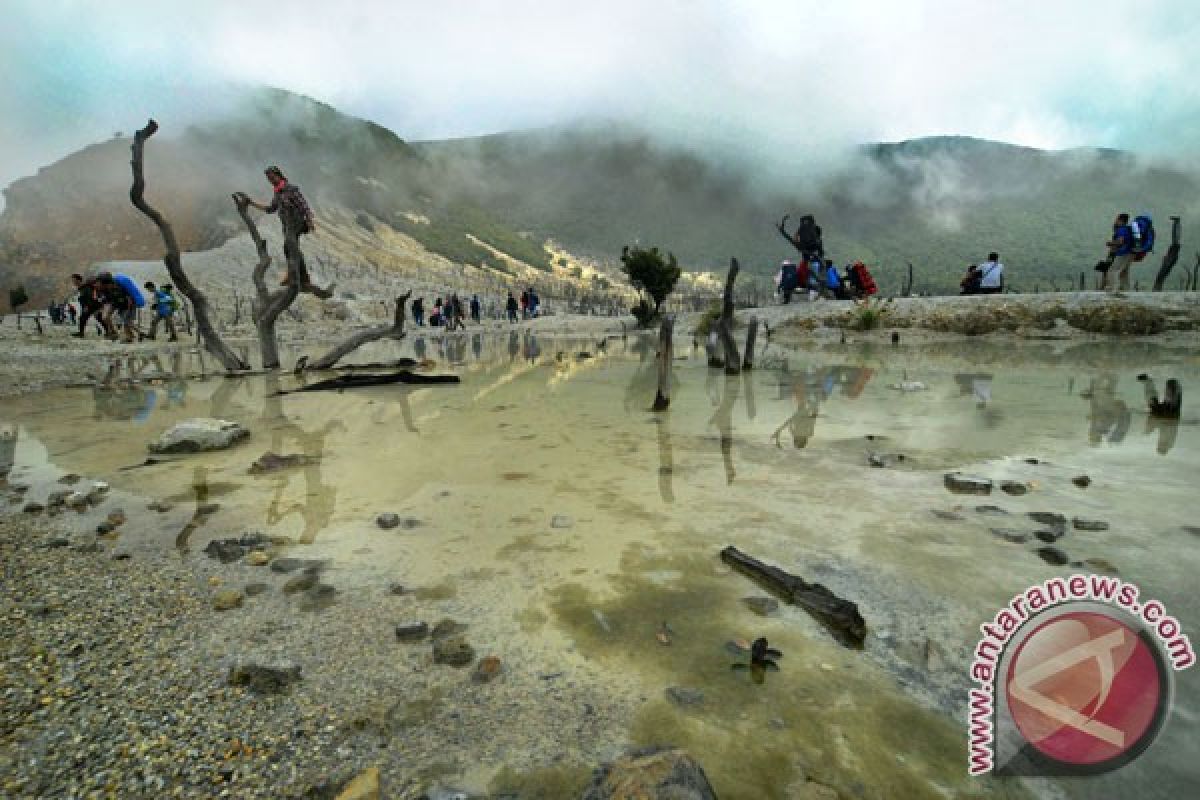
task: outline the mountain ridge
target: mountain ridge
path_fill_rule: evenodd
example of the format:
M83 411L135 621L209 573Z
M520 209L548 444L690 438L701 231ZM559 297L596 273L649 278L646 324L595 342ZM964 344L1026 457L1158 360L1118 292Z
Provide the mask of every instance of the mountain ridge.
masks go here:
M547 273L557 269L545 242L615 267L622 245L639 242L673 251L687 270L722 271L732 255L740 258L749 278L765 282L781 259L795 255L773 227L784 214L815 213L825 229L827 249L841 262L860 259L875 266L884 292L898 292L907 262L915 263L919 291L953 291L966 263L996 249L1009 261L1018 287L1070 285L1102 255L1113 213L1124 204L1155 209L1165 236L1166 215L1200 212L1200 184L1193 175L1141 162L1129 153L1092 148L1051 151L965 136L947 135L861 145L847 158L805 175L799 154L755 166L740 156L722 160L702 149L668 142L633 126L608 122L410 143L383 126L281 89L247 92L227 116L159 137L147 151L148 196L172 219L185 251L214 248L242 231L228 198L235 189L263 197L262 165L279 162L319 208L325 203L382 223L450 262L503 273L508 263L497 251ZM5 188L6 207L0 215L0 265L11 283L25 282L37 301L64 291L66 276L95 262L159 257L158 233L129 206L127 136L87 146Z

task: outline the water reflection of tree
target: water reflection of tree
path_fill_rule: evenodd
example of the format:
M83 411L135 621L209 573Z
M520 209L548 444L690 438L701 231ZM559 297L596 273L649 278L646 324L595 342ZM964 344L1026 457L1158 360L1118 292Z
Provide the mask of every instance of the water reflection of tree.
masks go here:
M732 417L733 410L741 393L742 383L738 375L725 374L721 402L710 421L710 425L716 425L720 434L720 448L724 465L727 484L732 484L736 474L732 453L732 448L734 435Z
M5 422L0 424L0 482L5 481L15 462L15 456L18 439L18 427L15 423Z
M323 482L322 467L326 438L335 431L345 431L345 424L339 419L328 419L323 426L311 432L305 430L285 415L283 409L283 396L278 394L280 388L279 375L271 374L265 380L265 396L261 419L264 426L271 430L271 450L281 455L286 454L285 439L293 439L299 446L299 450L308 458L302 469L305 482L305 500L282 509L283 494L291 482L293 471L284 470L271 476L274 491L266 512L266 522L273 526L294 513L301 515L304 526L299 542L310 545L319 533L329 525L336 508L337 487ZM411 422L411 412L406 412L405 416L411 430L415 430ZM404 393L404 408L407 409L407 393Z

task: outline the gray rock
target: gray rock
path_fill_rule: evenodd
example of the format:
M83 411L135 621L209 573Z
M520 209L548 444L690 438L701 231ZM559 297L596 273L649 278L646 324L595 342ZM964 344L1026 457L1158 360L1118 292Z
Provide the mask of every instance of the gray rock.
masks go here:
M447 618L439 621L433 628L431 632L431 637L435 639L445 637L464 632L468 626L451 619Z
M268 591L270 588L269 584L262 582L255 582L246 585L243 589L244 594L248 597L252 597L260 595Z
M292 684L301 680L301 666L285 663L273 665L250 663L240 663L231 667L227 679L230 686L242 686L261 694L273 694L283 692Z
M1003 481L1000 485L1001 490L1005 493L1014 496L1021 496L1027 494L1029 490L1027 485L1021 482L1015 481Z
M994 535L1010 543L1019 544L1028 542L1032 535L1028 532L1010 528L993 528L989 531Z
M62 490L57 490L49 494L46 501L47 508L57 508L65 505L67 497L73 494L73 490L67 489Z
M213 600L213 606L214 610L221 611L233 610L242 606L244 598L242 591L237 589L226 589L217 592Z
M1037 554L1047 563L1052 565L1059 566L1067 564L1069 559L1066 553L1057 547L1049 546L1037 548Z
M462 790L451 788L446 788L435 786L431 786L425 790L421 797L421 800L471 800L470 794Z
M34 514L43 512L46 507L42 504L34 501L30 501L25 504L22 509L24 513Z
M271 452L266 452L252 463L248 470L249 474L265 474L290 468L308 465L314 461L304 454L291 454L281 455Z
M65 485L73 485L77 483L81 480L81 476L74 473L66 473L58 479L58 483Z
M1040 524L1056 529L1066 530L1067 525L1067 519L1064 515L1054 512L1036 512L1028 512L1027 516Z
M88 496L80 491L73 491L65 498L64 502L65 506L77 511L83 511L88 507L89 503Z
M1008 511L1000 507L993 505L983 505L975 507L975 511L980 514L1001 515L1009 515Z
M298 609L303 612L318 612L330 607L336 603L337 589L330 585L318 583L302 596L298 604Z
M458 667L468 666L474 659L474 650L462 635L455 634L434 639L433 644L433 659L434 663Z
M429 633L429 628L428 624L422 621L405 623L396 626L395 633L398 640L403 641L418 641L425 638Z
M558 529L567 529L573 527L573 522L572 518L566 515L557 514L552 517L551 524L551 528Z
M1076 517L1071 520L1073 525L1076 530L1089 531L1104 531L1109 529L1109 523L1104 521Z
M946 488L953 492L965 494L978 494L987 495L991 493L993 486L993 481L982 477L966 475L956 472L944 474L944 484Z
M1035 532L1034 536L1041 541L1048 543L1053 543L1059 540L1065 535L1065 531L1059 530L1041 530Z
M71 543L67 538L59 536L60 537L53 537L47 540L43 545L46 548L52 549L66 547Z
M388 594L395 596L403 596L409 594L410 590L404 585L397 582L392 582L387 588Z
M1071 483L1080 488L1087 488L1091 483L1090 477L1086 475L1081 475L1073 478Z
M250 432L238 422L209 418L194 418L178 423L163 433L147 446L150 451L156 453L192 453L226 449L236 443L249 437Z
M699 764L685 752L679 749L653 747L634 751L597 769L580 800L628 800L632 798L645 798L649 800L717 800L716 794Z
M746 605L751 611L761 616L767 616L777 611L779 607L779 603L775 598L762 596L750 596L742 598L742 603Z
M931 513L940 519L950 521L961 521L966 518L964 516L956 512L937 509L931 509Z
M319 578L319 572L314 569L309 569L287 581L281 589L286 594L293 594L310 590L318 584Z
M377 526L384 530L395 528L400 525L400 518L398 514L392 512L388 512L377 515L376 522Z
M271 562L270 569L275 572L280 573L288 573L300 570L321 570L329 563L324 560L284 557L286 558L278 558Z
M670 702L679 707L692 707L703 704L704 700L704 695L703 691L698 689L685 687L668 687L665 691L665 695Z

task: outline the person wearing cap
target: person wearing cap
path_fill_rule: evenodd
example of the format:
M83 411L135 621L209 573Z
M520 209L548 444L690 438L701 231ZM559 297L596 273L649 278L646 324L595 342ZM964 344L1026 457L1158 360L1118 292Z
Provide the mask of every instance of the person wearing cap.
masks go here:
M315 231L316 225L312 210L297 185L289 182L279 167L271 164L264 171L264 175L274 191L271 204L258 203L242 192L237 194L239 201L267 213L278 213L285 238L284 252L290 272L281 281L281 285L288 285L292 279L290 271L294 265L300 290L324 298L333 296L329 289L322 289L312 284L302 252L299 247L299 236Z

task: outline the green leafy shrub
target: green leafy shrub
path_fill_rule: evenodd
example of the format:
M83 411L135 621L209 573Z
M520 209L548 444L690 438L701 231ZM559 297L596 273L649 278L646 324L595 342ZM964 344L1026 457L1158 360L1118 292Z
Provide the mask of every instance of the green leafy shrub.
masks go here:
M636 316L641 327L648 327L660 314L662 303L674 288L681 274L681 270L674 255L668 252L665 260L656 246L646 250L637 246L631 247L627 246L622 249L621 261L623 270L633 287L638 290L640 300L638 306L642 307L641 315ZM649 296L649 301L643 296L643 292Z

